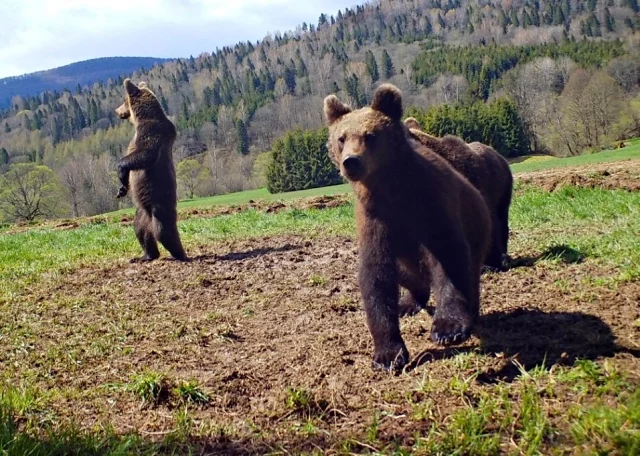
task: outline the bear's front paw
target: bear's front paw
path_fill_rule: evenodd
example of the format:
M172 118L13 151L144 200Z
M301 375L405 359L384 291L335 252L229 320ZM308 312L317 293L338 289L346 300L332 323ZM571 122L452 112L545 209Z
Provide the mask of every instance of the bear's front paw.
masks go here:
M117 198L121 198L127 195L128 191L127 187L123 186L121 186L118 191L117 195L116 196Z
M391 343L379 349L375 350L373 358L373 369L380 370L390 371L395 373L400 372L409 360L409 354L404 342L399 342L397 343Z
M457 344L465 341L471 336L472 324L455 319L444 317L436 317L432 324L431 335L432 340L437 343L443 345Z

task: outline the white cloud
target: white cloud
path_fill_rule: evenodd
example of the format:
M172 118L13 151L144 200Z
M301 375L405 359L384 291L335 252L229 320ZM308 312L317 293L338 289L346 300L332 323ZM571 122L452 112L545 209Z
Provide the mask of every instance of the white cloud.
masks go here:
M185 57L242 41L262 39L268 31L286 31L303 22L316 23L321 12L332 14L353 4L350 0L156 0L144 2L126 0L95 1L79 0L54 1L44 0L0 0L0 16L4 25L0 28L0 77L10 76L47 69L90 58L118 56Z

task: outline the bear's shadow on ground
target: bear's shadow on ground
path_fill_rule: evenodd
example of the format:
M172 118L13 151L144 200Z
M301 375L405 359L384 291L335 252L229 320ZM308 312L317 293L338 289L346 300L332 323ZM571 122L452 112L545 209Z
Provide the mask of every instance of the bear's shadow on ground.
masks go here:
M450 358L460 353L476 351L483 354L494 355L500 354L510 361L499 372L491 369L480 374L476 380L481 383L511 382L522 373L519 364L527 371L539 366L547 369L555 365L571 366L579 359L594 360L601 357L611 357L618 353L628 353L635 357L640 357L640 351L619 346L610 327L598 317L578 312L545 312L535 309L518 309L511 312L495 312L481 316L475 332L480 340L480 345L475 347L452 347L424 351L415 357L410 369L414 369L428 362Z
M516 257L509 260L509 268L513 269L525 267L533 267L538 261L545 260L555 260L567 265L572 264L578 264L583 262L586 258L586 254L565 244L555 244L548 247L542 252L536 255Z
M238 252L233 252L223 255L212 255L206 254L193 257L192 261L199 261L203 262L216 261L242 261L248 259L256 258L270 254L286 252L294 250L298 250L302 248L302 245L285 244L285 245L278 247L259 248Z
M433 350L426 350L416 356L408 368L413 369L431 361L450 358L460 353L475 351L491 355L501 354L507 359L513 360L500 370L483 372L477 378L480 383L493 383L499 381L511 382L520 375L522 367L528 371L538 366L549 368L554 365L573 365L577 359L595 360L600 357L610 357L618 353L628 353L637 358L640 358L640 351L619 346L610 327L598 317L580 312L546 312L536 309L517 309L509 312L495 312L481 316L475 332L480 340L480 347L450 347ZM540 260L553 260L567 265L582 263L586 257L585 253L563 244L557 244L549 247L539 254L511 259L511 268L532 267Z

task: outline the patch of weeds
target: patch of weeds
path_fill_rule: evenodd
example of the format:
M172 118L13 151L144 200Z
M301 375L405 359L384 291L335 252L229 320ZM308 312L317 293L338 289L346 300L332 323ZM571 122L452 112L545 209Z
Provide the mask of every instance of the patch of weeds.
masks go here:
M477 367L479 354L474 351L469 352L461 352L455 355L451 360L451 361L456 368L460 370L468 370L472 368Z
M417 421L435 421L434 407L433 401L428 400L422 402L413 404L412 408L413 414L413 419Z
M609 393L618 395L630 386L624 376L619 372L615 368L610 362L605 362L604 367L591 360L577 360L572 368L563 370L558 373L557 378L559 382L571 385L575 391L584 392L595 390L596 394L600 395Z
M308 419L303 423L298 423L293 426L294 431L308 437L314 436L318 434L318 429L316 425L312 419Z
M328 280L324 277L319 275L314 274L310 276L309 280L309 284L312 286L322 286L326 285L327 281Z
M220 325L215 329L215 333L218 338L224 341L235 341L241 338L234 332L234 327L229 323L227 322Z
M206 319L211 322L220 321L218 320L222 319L222 315L220 312L216 311L212 311L206 314Z
M186 440L189 436L194 426L194 422L193 419L189 413L187 405L179 409L176 416L176 429L175 433L179 440Z
M546 380L550 379L550 372L546 366L547 361L546 354L541 363L528 370L516 359L512 360L512 362L516 367L520 373L519 378L522 380L531 380L537 383Z
M251 317L253 317L255 314L255 310L251 307L245 307L243 310L243 315L248 318Z
M524 384L521 394L521 407L519 421L520 428L517 433L519 435L518 444L522 453L528 455L539 454L539 450L546 436L550 435L551 427L548 418L542 407L539 397L534 386L530 384Z
M379 433L380 416L377 411L373 413L372 421L369 425L366 430L366 438L369 443L373 443L377 442Z
M636 387L623 403L617 404L614 408L609 404L602 403L589 408L575 407L572 411L573 420L571 426L571 434L576 444L583 446L585 453L598 454L614 454L635 455L640 454L640 388Z
M459 394L463 395L469 392L471 385L475 380L478 374L475 373L466 378L460 375L455 375L449 382L449 386L450 390Z
M203 392L196 380L190 381L181 381L178 385L174 390L174 392L178 398L182 403L205 404L209 402L210 398L207 394Z
M583 262L586 256L578 250L563 244L554 244L545 249L539 257L543 260L549 260L555 262L560 262L566 264L578 264Z
M286 407L292 410L296 411L309 410L313 404L313 393L309 390L302 388L288 388L287 393L285 401Z
M147 370L139 374L134 375L127 388L130 392L131 391L143 401L143 403L150 403L157 404L169 398L169 386L165 375L151 370Z
M422 454L469 454L486 455L499 454L501 434L503 426L499 418L499 404L486 394L474 405L469 404L464 408L455 412L448 423L444 426L434 423L425 437L418 438L413 450Z
M361 309L359 302L346 295L340 295L337 300L331 303L331 309L341 315L352 312L355 312Z

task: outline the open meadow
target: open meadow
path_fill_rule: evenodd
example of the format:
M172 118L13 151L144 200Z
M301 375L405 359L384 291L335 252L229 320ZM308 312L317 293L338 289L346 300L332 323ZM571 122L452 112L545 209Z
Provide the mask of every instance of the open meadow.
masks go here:
M0 233L0 454L56 455L61 454L410 454L434 455L551 454L640 454L640 160L635 145L625 150L572 159L513 164L517 183L511 213L510 253L514 264L508 272L483 275L481 317L475 336L460 346L444 349L429 341L430 316L424 312L402 320L402 329L413 362L398 376L371 371L372 346L356 282L357 249L354 234L353 204L345 186L268 197L261 190L181 203L179 229L192 262L182 264L165 258L146 264L128 263L140 253L131 225L131 211L30 226L6 226Z

